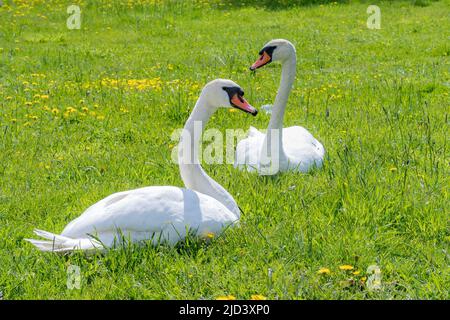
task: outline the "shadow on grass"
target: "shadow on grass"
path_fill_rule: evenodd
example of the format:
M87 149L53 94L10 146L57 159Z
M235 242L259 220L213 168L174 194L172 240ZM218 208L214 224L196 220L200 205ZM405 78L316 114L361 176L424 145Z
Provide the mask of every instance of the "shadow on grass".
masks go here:
M331 3L335 2L340 3L349 3L351 0L246 0L242 1L234 0L225 0L224 3L228 6L239 8L246 7L256 7L263 8L271 10L280 10L293 7L300 6L317 5Z
M300 0L246 0L242 1L234 0L226 0L222 2L225 6L238 8L247 7L253 7L264 8L270 10L279 10L302 6L311 6L324 4L337 3L343 4L358 3L365 3L370 4L374 1L366 0ZM421 7L429 6L432 2L436 2L441 0L399 0L409 4ZM398 0L388 0L388 2L393 2Z

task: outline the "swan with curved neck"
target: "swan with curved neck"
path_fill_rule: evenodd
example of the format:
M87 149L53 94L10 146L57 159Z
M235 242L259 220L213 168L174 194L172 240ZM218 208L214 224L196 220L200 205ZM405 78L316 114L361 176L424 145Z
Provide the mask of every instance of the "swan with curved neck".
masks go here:
M311 133L303 127L297 126L283 128L284 113L296 74L296 50L292 43L283 39L277 39L267 43L259 53L260 57L250 68L252 71L278 60L282 66L280 85L275 100L272 113L267 130L266 135L251 126L247 138L239 142L236 151L236 157L235 166L242 170L257 171L261 174L274 174L285 171L294 171L307 172L313 167L320 167L323 162L325 150L321 143L313 137Z
M244 93L240 87L231 80L218 79L206 84L185 126L179 145L179 164L181 176L186 188L170 186L153 186L116 193L111 195L91 206L81 215L66 226L60 235L36 229L34 233L46 240L25 239L42 251L67 252L78 250L89 250L102 249L120 244L123 240L137 242L148 240L155 244L163 242L173 245L186 237L187 233L191 232L199 237L206 237L209 233L217 234L240 219L239 209L233 197L218 183L208 176L199 163L196 151L200 142L200 137L195 137L194 126L199 123L203 129L212 114L220 107L235 107L253 115L258 112L243 97Z

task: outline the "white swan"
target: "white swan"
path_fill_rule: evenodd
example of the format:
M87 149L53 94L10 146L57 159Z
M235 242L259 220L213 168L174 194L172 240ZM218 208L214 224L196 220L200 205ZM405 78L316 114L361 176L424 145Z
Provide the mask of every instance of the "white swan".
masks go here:
M257 111L242 97L244 93L237 84L229 80L218 79L206 84L185 126L179 145L179 154L178 159L181 176L186 188L170 186L152 186L113 194L91 206L80 216L68 224L60 235L36 229L34 233L47 240L26 239L42 251L69 252L75 250L83 250L102 249L113 246L125 240L135 242L150 239L154 244L165 242L172 245L181 240L190 232L200 237L204 237L211 233L218 234L226 227L234 224L240 217L240 211L233 197L220 185L206 174L199 163L198 156L195 152L200 142L201 134L194 134L194 127L200 125L202 131L212 114L220 107L235 107L252 114L256 115Z
M325 153L323 145L317 140L312 135L307 129L299 126L294 126L283 129L283 118L288 99L296 74L296 53L294 45L288 41L280 38L267 43L259 53L260 57L250 68L252 71L274 61L280 61L282 65L282 74L280 84L273 108L266 135L253 127L250 127L248 137L237 144L235 166L242 170L257 171L261 174L274 174L280 171L297 171L306 172L315 166L321 167Z

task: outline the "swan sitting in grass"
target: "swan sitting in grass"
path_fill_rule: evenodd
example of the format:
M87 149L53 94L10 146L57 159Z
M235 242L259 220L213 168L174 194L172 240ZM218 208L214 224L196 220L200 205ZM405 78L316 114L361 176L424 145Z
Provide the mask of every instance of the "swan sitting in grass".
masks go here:
M296 74L296 51L292 43L283 39L279 39L268 42L259 53L260 57L249 69L255 70L273 61L280 61L282 66L281 82L276 97L266 135L253 127L250 127L248 137L238 143L236 150L236 157L235 166L242 170L257 171L261 174L274 174L285 171L293 171L308 172L311 168L322 166L325 150L322 144L306 129L300 126L295 126L283 128L284 113Z
M231 80L218 79L208 83L204 88L185 126L179 145L179 154L178 159L181 176L186 188L171 186L152 186L113 194L91 206L81 215L66 226L60 235L40 230L34 230L35 234L47 240L26 239L42 251L67 252L78 250L92 250L115 246L124 239L134 242L149 240L154 244L165 243L172 245L185 238L189 232L201 238L211 233L218 234L226 227L234 224L240 219L240 211L233 197L219 184L206 174L199 163L197 151L201 135L194 136L194 126L201 125L202 131L212 115L219 107L235 107L253 115L258 113L243 97L244 93L240 87Z

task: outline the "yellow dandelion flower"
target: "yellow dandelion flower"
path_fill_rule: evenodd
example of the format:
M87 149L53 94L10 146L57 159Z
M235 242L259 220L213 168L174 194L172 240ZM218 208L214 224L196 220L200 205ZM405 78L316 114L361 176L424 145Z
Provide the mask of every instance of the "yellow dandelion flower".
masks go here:
M361 273L359 272L361 271L357 270L353 272L353 275L358 275Z
M89 111L88 107L84 107L86 106L82 107L81 111L82 110L84 112L88 112Z
M232 295L228 295L226 296L220 296L215 299L217 300L236 300L236 297Z
M329 268L321 268L316 272L319 274L330 274L331 272Z
M10 121L13 123L16 123L17 121L17 119L16 118L12 118Z
M60 113L59 109L55 108L54 107L51 111L52 114L55 115L59 114Z
M267 300L267 298L265 296L258 294L254 295L251 295L251 300Z
M343 265L339 266L340 271L341 270L345 270L345 271L349 270L353 270L354 268L353 266L349 265Z
M40 95L40 98L43 99L49 99L49 95Z
M25 104L27 106L32 106L32 102L26 101Z
M206 238L211 239L215 237L215 234L212 232L210 232L206 234Z
M229 109L229 112L236 112L236 109L231 109L233 108Z
M10 96L8 96L4 99L8 100L12 100L12 97Z
M392 172L398 171L397 170L397 168L396 167L392 167L388 170Z
M104 120L105 118L106 117L102 115L98 115L97 118L97 120Z

